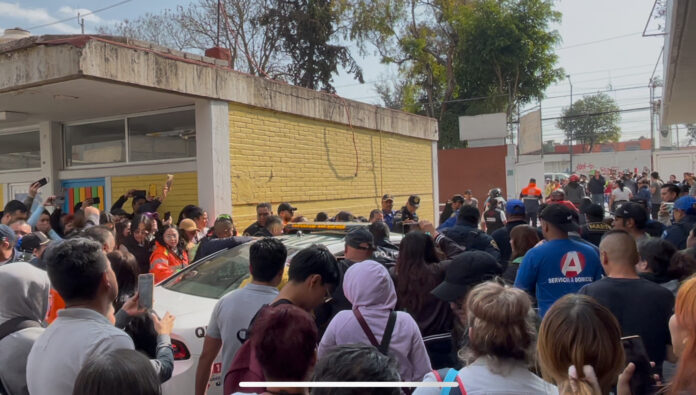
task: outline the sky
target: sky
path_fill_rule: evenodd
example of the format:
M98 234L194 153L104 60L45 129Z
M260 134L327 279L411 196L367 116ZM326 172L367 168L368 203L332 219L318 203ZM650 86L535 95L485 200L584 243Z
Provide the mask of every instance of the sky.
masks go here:
M655 0L557 0L554 7L563 14L561 22L552 27L560 32L562 40L557 49L559 64L571 78L573 89L573 101L584 95L604 91L615 99L622 110L645 108L649 106L649 80L652 75L662 76L662 61L658 62L664 37L643 37L642 33ZM0 0L0 30L13 27L29 28L32 34L80 34L80 27L76 20L78 12L82 14L114 5L116 6L85 17L85 33L94 33L97 26L117 22L126 18L133 18L148 12L156 13L179 4L187 4L191 0L80 0L28 0L17 2ZM397 67L381 64L376 56L359 57L356 50L355 55L363 67L366 84L360 84L344 72L336 76L334 84L340 96L372 104L381 104L380 99L375 90L375 83L397 78ZM558 117L570 101L570 85L567 78L547 88L546 97L541 103L543 119ZM622 112L622 141L642 136L650 138L649 110ZM560 140L564 134L555 127L556 119L543 120L544 140ZM69 18L70 20L44 27L37 27ZM649 30L654 32L655 23L651 23Z

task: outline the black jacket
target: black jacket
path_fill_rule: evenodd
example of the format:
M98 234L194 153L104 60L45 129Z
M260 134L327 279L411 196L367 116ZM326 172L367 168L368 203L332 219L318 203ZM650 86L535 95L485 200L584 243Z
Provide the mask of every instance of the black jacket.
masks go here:
M464 222L445 230L444 229L443 234L468 250L477 250L486 252L490 254L498 261L500 261L500 251L496 243L492 237L479 229L475 225Z

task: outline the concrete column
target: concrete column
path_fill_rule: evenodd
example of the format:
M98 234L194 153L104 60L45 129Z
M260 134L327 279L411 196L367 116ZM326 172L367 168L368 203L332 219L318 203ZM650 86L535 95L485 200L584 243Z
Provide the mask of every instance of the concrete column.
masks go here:
M61 124L56 122L46 121L39 124L40 135L41 174L48 179L48 184L41 189L41 195L45 198L48 196L59 194L62 192L60 185L61 185L58 175L63 166L63 157L62 149L63 145L61 139Z
M431 146L432 163L432 167L433 203L433 223L435 227L439 226L439 194L438 161L438 141L432 141Z
M224 213L231 214L232 206L230 162L230 147L229 142L230 136L228 103L223 101L204 100L196 100L195 107L196 135L196 155L198 186L198 196L199 206L208 212L212 220L219 215Z

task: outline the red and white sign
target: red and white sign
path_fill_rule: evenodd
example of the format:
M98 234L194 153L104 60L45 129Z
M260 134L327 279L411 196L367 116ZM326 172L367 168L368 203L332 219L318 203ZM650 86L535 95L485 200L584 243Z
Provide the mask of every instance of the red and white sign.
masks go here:
M561 260L561 271L565 277L572 278L577 276L585 269L586 262L585 258L583 254L577 251L570 251L563 256Z

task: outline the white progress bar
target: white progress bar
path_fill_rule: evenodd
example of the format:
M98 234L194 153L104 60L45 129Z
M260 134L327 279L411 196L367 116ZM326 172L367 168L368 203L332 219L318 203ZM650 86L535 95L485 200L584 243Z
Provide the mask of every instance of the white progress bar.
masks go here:
M240 387L247 388L251 387L266 388L270 387L303 388L403 388L432 388L455 387L459 386L457 382L240 382Z

